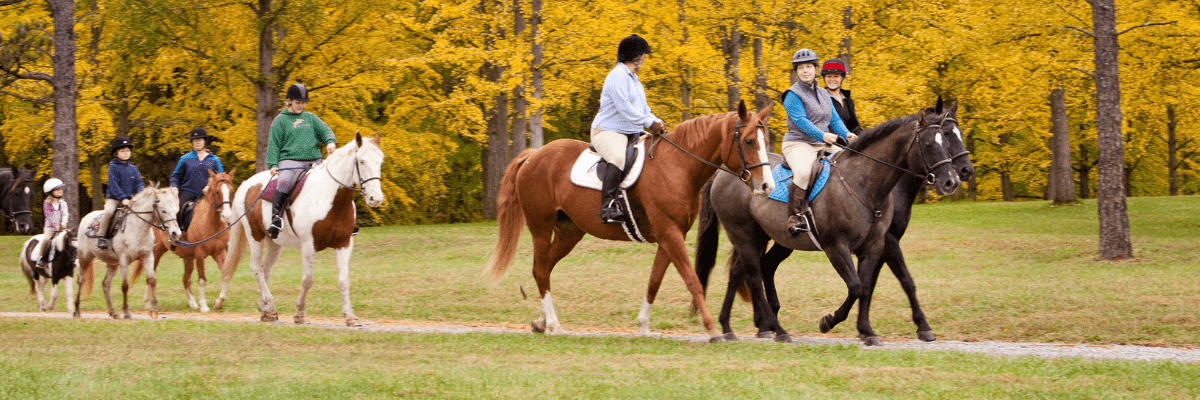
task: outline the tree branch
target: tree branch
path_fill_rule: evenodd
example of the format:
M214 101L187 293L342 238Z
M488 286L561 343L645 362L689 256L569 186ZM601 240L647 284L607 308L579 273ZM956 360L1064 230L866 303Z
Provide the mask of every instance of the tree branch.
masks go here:
M0 0L0 7L16 4L26 1L24 0Z
M1065 28L1078 31L1079 32L1083 33L1090 37L1094 38L1094 34L1084 29L1073 26L1064 26Z
M0 94L6 95L27 101L43 105L49 105L53 103L52 101L42 98L42 99L23 96L12 92L6 91L0 91Z
M1145 23L1128 28L1122 31L1117 34L1119 36L1132 30L1143 27L1163 25L1172 25L1176 24L1176 21L1170 21L1168 22L1163 22Z
M1093 79L1095 79L1095 77L1093 73L1089 71L1084 70L1080 68L1072 68L1072 69L1083 73L1087 75Z

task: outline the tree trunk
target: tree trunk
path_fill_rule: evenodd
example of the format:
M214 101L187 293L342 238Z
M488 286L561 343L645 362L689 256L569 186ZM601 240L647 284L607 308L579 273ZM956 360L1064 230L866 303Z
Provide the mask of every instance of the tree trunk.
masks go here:
M1093 21L1095 77L1097 100L1097 128L1099 159L1098 188L1099 238L1099 258L1105 260L1127 259L1133 256L1123 174L1125 164L1122 137L1118 58L1118 44L1115 23L1115 0L1091 0Z
M852 22L852 7L846 6L843 13L843 27L847 32L842 41L839 56L838 58L843 62L846 69L846 74L848 77L851 72L851 61L852 57L851 36L849 33L854 26Z
M484 148L483 181L482 218L487 219L495 219L497 215L496 203L504 171L509 160L509 136L507 127L508 113L508 100L504 90L500 90L493 96L490 109L485 111L484 115L488 122L487 133L487 142ZM488 61L483 67L483 72L487 81L492 82L501 82L506 68L502 65ZM493 35L488 35L484 40L485 51L496 52L497 41L503 40L505 36L504 28L496 28ZM486 12L487 0L478 7L481 13Z
M977 184L977 178L978 174L973 174L968 182L967 189L967 195L970 200L973 201L977 200L978 189ZM971 154L978 154L976 151L975 141L973 139L973 130L969 129L965 132L964 138L965 142L965 146Z
M257 19L259 23L259 50L258 67L259 77L254 83L256 91L256 139L257 137L255 171L259 172L269 169L267 162L267 152L271 125L280 108L277 90L279 79L273 60L275 49L273 33L277 30L273 19L267 17L272 11L272 0L258 0Z
M722 27L723 36L721 40L722 48L726 61L725 66L725 74L727 89L727 110L731 111L737 109L738 100L740 99L740 81L738 70L741 49L744 43L744 38L735 21L730 26Z
M754 103L755 109L760 111L771 105L772 101L767 93L768 84L767 69L763 61L763 43L762 34L764 33L761 25L756 24L758 31L756 36L753 41L753 52L755 72L754 91ZM764 146L770 151L774 151L774 140L768 128ZM769 126L769 114L767 119L762 120L764 126Z
M534 104L534 109L529 118L529 129L530 139L529 148L539 148L545 144L541 101L543 93L542 80L542 65L543 47L538 36L541 17L542 0L531 0L531 13L529 21L531 36L531 84L533 88L532 96Z
M1179 178L1178 174L1179 164L1178 157L1179 145L1177 139L1176 127L1178 122L1174 105L1167 105L1166 109L1167 123L1167 131L1169 183L1169 196L1179 196Z
M1001 179L1001 185L1003 201L1009 202L1015 200L1015 195L1012 183L1009 162L1004 161L999 164ZM1007 149L1009 146L1010 135L1006 133L999 134L1000 149Z
M681 103L681 118L680 122L688 120L692 118L691 111L691 79L692 70L690 65L685 64L681 72L681 81L679 86ZM686 45L689 39L689 33L686 12L686 4L685 0L678 0L677 3L679 12L678 15L679 21L682 28L682 40L681 45Z
M1048 184L1048 196L1054 205L1071 204L1077 202L1071 168L1071 159L1064 88L1058 87L1051 91L1050 96L1052 130L1051 147L1051 163Z
M513 108L511 140L512 142L511 154L518 154L526 148L527 139L526 138L527 127L526 116L526 100L524 92L524 75L521 81L513 89ZM521 7L521 0L513 0L513 19L514 27L513 32L515 40L519 40L525 28L525 21Z
M77 94L77 88L75 82L75 57L76 47L74 33L74 18L75 2L71 0L47 0L51 10L54 28L53 36L54 53L52 57L53 73L51 80L54 105L52 169L54 176L69 182L78 182L79 168L76 112L75 101ZM68 226L77 226L79 219L79 184L65 186L63 200L70 205Z
M1095 161L1089 160L1088 153L1085 145L1081 143L1079 146L1080 161L1077 170L1079 173L1080 186L1079 191L1079 197L1082 199L1088 199L1090 195L1090 173Z

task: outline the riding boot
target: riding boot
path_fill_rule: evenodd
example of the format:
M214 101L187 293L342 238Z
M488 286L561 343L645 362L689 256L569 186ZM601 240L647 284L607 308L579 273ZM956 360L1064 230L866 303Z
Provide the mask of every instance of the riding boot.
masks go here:
M270 235L272 239L276 239L282 228L282 214L291 194L277 190L272 201L273 208L271 224L267 229L268 234Z
M793 237L797 236L801 233L809 232L811 227L807 216L805 213L808 205L808 191L800 188L793 183L789 187L790 193L788 207L788 231Z
M622 176L622 171L615 165L606 161L601 161L607 164L604 173L602 177L601 204L599 215L602 222L606 224L621 223L628 218L620 209L618 203L620 192L620 184Z

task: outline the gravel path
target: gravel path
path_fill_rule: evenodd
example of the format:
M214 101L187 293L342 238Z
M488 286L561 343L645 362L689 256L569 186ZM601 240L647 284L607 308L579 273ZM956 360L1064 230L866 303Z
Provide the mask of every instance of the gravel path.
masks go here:
M869 351L886 351L900 349L954 351L978 353L996 356L1076 357L1094 359L1113 359L1143 361L1165 360L1189 363L1200 363L1200 349L1193 348L1116 345L1057 344L1047 343L1016 343L985 341L972 342L943 340L928 343L917 340L885 340L882 346L872 347L862 346L860 340L848 338L794 336L794 345L853 345ZM310 318L311 322L307 326L327 329L434 334L490 333L531 334L527 328L518 329L510 326L488 325L463 325L407 321L365 320L362 327L353 328L347 327L342 319ZM260 323L257 315L219 313L213 314L185 313L162 313L159 319L199 321ZM0 312L0 318L71 318L70 314L63 312L38 313ZM588 332L571 332L566 335L584 337L597 336L640 337L636 334L601 331ZM709 338L704 336L663 334L653 336L673 340L697 342L707 342ZM82 318L95 319L111 319L106 313L84 313ZM288 317L282 316L277 325L295 327ZM742 338L743 341L773 343L770 339ZM149 320L148 314L134 314L133 319Z

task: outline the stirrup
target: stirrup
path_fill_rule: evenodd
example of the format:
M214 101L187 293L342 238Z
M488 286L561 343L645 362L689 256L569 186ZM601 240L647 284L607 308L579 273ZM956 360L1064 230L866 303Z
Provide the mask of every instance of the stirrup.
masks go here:
M271 225L267 228L267 232L271 237L273 239L277 239L278 234L282 229L282 218L277 215L272 217Z
M810 232L811 228L807 215L803 213L794 215L799 220L790 224L788 228L789 233L793 236L797 236L801 233L805 233Z
M102 250L106 250L110 248L108 238L105 238L101 237L103 238L98 238L97 245L98 248Z

